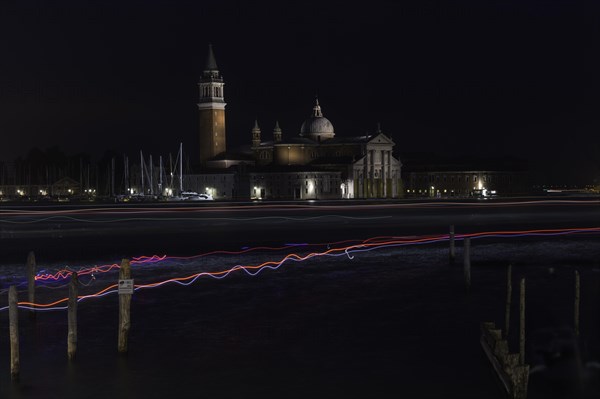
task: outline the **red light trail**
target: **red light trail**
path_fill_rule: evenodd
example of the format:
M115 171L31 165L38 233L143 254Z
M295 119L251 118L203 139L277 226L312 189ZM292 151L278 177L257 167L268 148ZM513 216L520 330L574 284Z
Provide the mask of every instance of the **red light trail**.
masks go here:
M410 245L429 244L446 241L450 238L448 234L431 236L409 237L374 237L364 240L346 240L335 243L307 244L301 246L322 246L327 245L327 249L320 252L313 252L303 255L292 252L277 260L269 260L256 265L237 265L221 270L209 272L205 271L182 277L172 278L146 284L136 284L134 290L154 288L171 283L176 283L182 285L190 285L199 278L204 276L221 279L237 271L243 271L250 275L255 276L265 269L277 269L287 262L302 262L312 258L324 256L346 256L350 259L354 258L349 254L385 248ZM543 236L552 236L576 234L595 234L600 233L600 227L587 228L553 229L496 231L454 235L456 240L467 238ZM295 248L297 245L280 247L262 247L250 248L239 251L217 251L188 257L166 256L144 256L133 258L133 262L138 264L149 263L159 263L168 259L192 259L217 253L226 254L241 254L260 249L272 251ZM68 297L63 298L47 303L18 302L19 307L28 309L43 310L64 310L67 306L57 306L66 302ZM93 294L78 296L79 301L92 298L99 298L111 293L116 293L117 284L112 284ZM82 273L104 273L119 268L117 264L97 266L86 269L82 269ZM48 279L56 279L65 278L69 272L62 270L55 275L46 275ZM2 307L0 311L5 311L9 307ZM355 242L349 245L341 245L349 242ZM331 246L340 245L336 247Z

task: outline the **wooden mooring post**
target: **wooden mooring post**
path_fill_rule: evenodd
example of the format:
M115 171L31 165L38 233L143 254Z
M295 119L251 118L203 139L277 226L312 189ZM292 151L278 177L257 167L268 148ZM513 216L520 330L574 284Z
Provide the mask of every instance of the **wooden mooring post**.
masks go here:
M481 323L481 330L482 334L480 340L482 346L496 373L503 385L509 398L514 399L527 399L529 375L529 365L525 363L525 277L520 278L520 308L519 349L518 353L511 353L509 349L508 340L508 330L510 323L510 308L512 292L512 265L509 264L507 274L507 294L505 319L506 331L502 332L501 330L496 328L494 322L485 322Z
M130 314L131 294L123 293L119 292L119 321L118 344L118 352L123 354L127 353L128 347L128 335L130 328ZM122 291L120 286L123 280L131 280L131 268L129 259L122 259L119 275L119 290Z
M470 249L470 238L466 237L468 238L464 238L464 253L463 266L465 285L466 290L469 291L471 286L471 272Z
M36 264L35 255L33 251L30 251L27 258L27 268L28 290L28 302L35 303L35 286ZM35 318L35 310L32 309L30 312L30 317Z
M520 354L516 353L511 353L509 349L508 341L502 337L502 331L496 328L494 322L483 322L481 325L481 333L480 342L482 347L499 379L502 383L509 398L514 399L526 399L529 373L529 365L519 365Z
M507 273L507 291L505 311L505 326L504 337L507 339L509 335L510 321L511 300L512 296L512 265L509 263Z
M67 339L68 345L67 351L69 360L74 360L77 347L77 322L78 276L77 272L72 272L71 279L69 285L68 315L68 335Z
M455 259L455 232L454 225L450 225L449 232L449 259L450 263L453 263Z
M520 365L525 365L525 278L521 278L520 283L520 323L519 346L519 355Z
M580 309L580 276L578 271L575 271L575 291L574 314L574 323L575 333L578 337L579 336L579 332L580 328L579 329Z
M8 301L9 303L9 331L10 339L11 361L11 378L14 380L18 380L20 371L19 346L18 316L18 296L16 286L13 285L9 287Z

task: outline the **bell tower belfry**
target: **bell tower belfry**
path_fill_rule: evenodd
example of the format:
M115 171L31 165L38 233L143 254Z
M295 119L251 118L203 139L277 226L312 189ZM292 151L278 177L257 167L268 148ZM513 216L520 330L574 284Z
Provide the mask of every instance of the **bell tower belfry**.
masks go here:
M199 114L200 161L200 165L205 165L206 161L221 153L226 151L225 107L223 87L224 85L223 79L219 72L212 49L212 44L209 44L208 54L205 67L199 82L199 100L198 104Z

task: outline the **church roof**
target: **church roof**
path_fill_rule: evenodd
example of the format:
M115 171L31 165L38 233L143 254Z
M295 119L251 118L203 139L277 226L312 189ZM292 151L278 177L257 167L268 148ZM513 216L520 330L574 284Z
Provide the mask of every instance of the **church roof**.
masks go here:
M368 135L363 136L339 137L341 136L334 137L323 142L323 144L353 144L366 143L374 136Z
M303 137L289 137L291 138L286 138L281 141L278 142L274 145L290 145L288 144L297 145L314 145L318 144L314 141L310 139Z
M314 165L309 164L307 165L287 165L270 164L266 165L261 165L250 168L251 173L263 173L267 174L270 173L305 173L314 172L333 173L340 172L338 171L333 171Z
M254 159L252 154L250 154L240 151L226 151L221 153L210 159L211 161L224 160L244 160L249 161Z

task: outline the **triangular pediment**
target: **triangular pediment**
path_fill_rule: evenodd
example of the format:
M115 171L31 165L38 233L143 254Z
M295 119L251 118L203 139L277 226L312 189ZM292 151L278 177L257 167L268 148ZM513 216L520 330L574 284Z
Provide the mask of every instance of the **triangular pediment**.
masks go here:
M364 165L366 161L366 156L362 156L362 157L356 160L353 164L356 167L360 167L364 166Z
M68 177L63 177L58 180L54 183L53 182L53 186L78 186L79 184L79 182L67 176Z
M380 133L373 136L372 136L368 142L370 144L380 144L395 145L394 141L389 137L382 133Z

